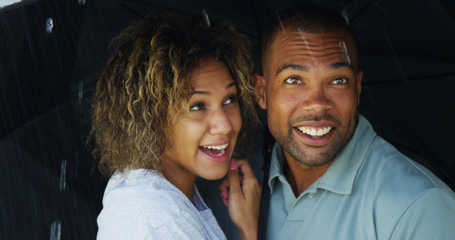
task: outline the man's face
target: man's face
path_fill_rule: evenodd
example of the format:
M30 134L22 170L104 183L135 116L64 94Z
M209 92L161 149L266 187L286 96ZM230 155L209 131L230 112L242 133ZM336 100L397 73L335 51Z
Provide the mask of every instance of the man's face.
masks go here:
M267 110L267 118L270 131L283 148L286 159L293 159L307 166L320 166L330 163L344 147L353 135L357 121L357 109L361 87L362 72L354 73L357 63L353 41L346 32L341 31L328 33L307 33L295 31L279 31L270 46L264 62L264 77L257 76L256 88L260 107Z

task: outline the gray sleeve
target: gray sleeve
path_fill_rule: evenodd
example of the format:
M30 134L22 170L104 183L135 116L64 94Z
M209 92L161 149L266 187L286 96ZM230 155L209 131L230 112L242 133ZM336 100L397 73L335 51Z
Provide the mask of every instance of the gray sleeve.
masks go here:
M193 223L193 219L190 219L182 217L181 218L173 219L170 221L164 223L158 228L154 229L146 239L179 239L183 240L202 239L207 239L206 233L205 233L204 229L197 225Z

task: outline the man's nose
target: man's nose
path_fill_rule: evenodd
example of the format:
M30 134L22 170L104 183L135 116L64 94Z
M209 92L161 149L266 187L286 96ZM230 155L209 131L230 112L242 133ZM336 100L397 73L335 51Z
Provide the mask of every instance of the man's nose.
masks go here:
M332 103L330 99L328 97L325 89L321 86L316 86L318 87L313 87L304 93L304 100L302 104L303 109L306 111L314 113L319 113L329 109L332 108Z

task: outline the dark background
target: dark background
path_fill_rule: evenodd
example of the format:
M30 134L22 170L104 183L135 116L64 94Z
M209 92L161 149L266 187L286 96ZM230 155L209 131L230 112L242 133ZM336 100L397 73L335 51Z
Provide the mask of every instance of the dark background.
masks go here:
M205 0L95 0L25 0L20 3L0 9L0 239L46 239L59 236L64 239L94 239L97 231L96 217L101 208L101 200L106 181L98 173L85 143L89 129L89 107L95 84L108 58L108 45L111 39L130 23L150 11L158 9L179 11L202 17L203 8L210 18L229 20L252 41L257 68L259 72L259 37L265 21L279 9L300 2L317 2L344 12L356 34L358 42L361 68L365 70L360 110L372 123L376 131L401 151L429 168L454 189L455 185L455 165L452 154L455 143L455 105L453 100L455 85L455 2L448 0L333 0L308 1L236 0L231 1ZM47 27L50 18L54 24L52 28Z

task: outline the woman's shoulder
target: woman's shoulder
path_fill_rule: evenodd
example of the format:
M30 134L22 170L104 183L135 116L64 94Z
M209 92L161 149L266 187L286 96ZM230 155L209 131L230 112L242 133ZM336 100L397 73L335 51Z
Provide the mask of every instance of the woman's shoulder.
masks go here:
M184 217L191 212L189 204L192 204L181 192L170 183L159 173L143 169L139 169L115 175L110 179L103 198L103 209L100 214L98 220L105 218L117 218L121 221L129 221L133 218L139 220L147 222L153 225L157 224L176 218Z
M172 207L181 206L182 202L186 202L185 196L174 186L168 181L164 177L161 173L154 171L143 169L139 169L113 175L109 181L104 194L103 201L103 206L111 204L119 204L131 207L151 208L159 210L158 206L162 205Z

